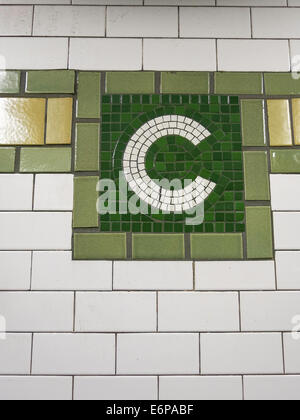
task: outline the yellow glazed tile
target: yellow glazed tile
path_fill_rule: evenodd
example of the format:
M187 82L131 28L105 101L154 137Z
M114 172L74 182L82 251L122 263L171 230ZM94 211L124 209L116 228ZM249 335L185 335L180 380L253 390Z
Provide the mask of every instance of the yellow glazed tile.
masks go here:
M289 100L267 100L268 108L268 120L269 124L270 146L292 146L292 138L291 123L289 107Z
M45 118L45 110L46 100L44 99L28 98L0 98L0 145L40 145L44 144Z
M52 98L48 99L47 118L46 143L49 144L71 144L72 117L73 99L71 98Z
M293 99L292 102L293 121L294 135L295 143L296 145L300 145L300 99Z

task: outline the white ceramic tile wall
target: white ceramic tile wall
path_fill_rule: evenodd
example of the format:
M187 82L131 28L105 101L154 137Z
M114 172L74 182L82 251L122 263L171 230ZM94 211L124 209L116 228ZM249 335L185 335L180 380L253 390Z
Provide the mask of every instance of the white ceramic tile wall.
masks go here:
M0 175L0 400L19 399L109 400L180 399L217 400L300 399L300 341L297 332L300 328L300 240L294 229L300 222L299 175L271 175L272 206L274 213L276 261L176 262L100 262L72 261L71 244L72 177L68 175L46 175ZM254 70L289 71L292 56L300 53L298 19L300 0L0 0L0 44L1 64L13 69L74 68L88 70Z

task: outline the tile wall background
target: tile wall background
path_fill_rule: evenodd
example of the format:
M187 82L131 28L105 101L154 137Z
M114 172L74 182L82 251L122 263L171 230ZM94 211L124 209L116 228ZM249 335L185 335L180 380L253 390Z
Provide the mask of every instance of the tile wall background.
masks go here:
M300 343L291 333L300 320L300 245L298 232L300 224L300 175L271 175L272 206L276 212L276 220L282 245L276 252L275 261L171 262L148 262L72 261L71 254L72 183L69 175L43 175L33 178L30 173L0 180L0 204L9 202L10 212L1 210L0 295L1 327L6 321L7 335L0 337L0 399L281 399L300 399ZM60 0L0 0L0 51L2 68L16 69L49 69L104 70L290 71L300 52L299 29L300 1L296 0L240 0L199 1L129 0L103 1L97 0ZM31 228L33 217L37 226L47 226L47 232L37 247L28 247L28 238L35 236ZM24 229L24 245L17 246L7 226L18 220ZM56 189L58 176L65 192L50 203L43 195L43 184ZM12 181L18 194L12 195Z

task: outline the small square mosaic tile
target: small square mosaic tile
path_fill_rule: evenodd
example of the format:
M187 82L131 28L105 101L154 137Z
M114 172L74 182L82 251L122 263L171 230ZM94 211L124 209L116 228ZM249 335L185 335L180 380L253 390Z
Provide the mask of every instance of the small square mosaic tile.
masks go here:
M0 173L74 173L73 243L73 259L217 260L266 259L274 257L269 178L270 173L300 173L300 82L291 79L289 74L236 73L100 72L52 71L9 72L0 82Z

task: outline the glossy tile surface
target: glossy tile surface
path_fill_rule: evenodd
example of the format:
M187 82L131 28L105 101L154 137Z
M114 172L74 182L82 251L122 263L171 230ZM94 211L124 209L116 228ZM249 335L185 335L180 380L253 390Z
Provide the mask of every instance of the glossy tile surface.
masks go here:
M14 71L0 71L0 93L4 93L11 94L18 93L20 88L20 72Z
M79 227L83 228L88 227L97 227L99 223L99 217L97 211L97 201L98 197L97 186L99 179L98 177L75 177L74 182L74 202L73 223L73 227Z
M44 144L45 116L45 109L46 103L45 99L29 98L0 98L0 145L40 145Z
M76 125L75 155L75 171L83 172L86 171L99 171L99 137L100 129L98 124L88 123L81 123Z
M29 93L74 93L75 85L75 71L70 71L61 70L57 71L31 71L27 73L26 86L26 92Z
M254 152L248 151L244 153L244 159L245 181L245 199L248 200L258 200L256 201L270 200L270 189L269 185L268 164L268 157L267 152L254 151Z
M71 148L67 147L62 148L50 148L46 147L34 148L28 147L30 148L22 148L20 154L20 172L24 172L49 173L62 173L66 173L71 171Z
M290 115L289 100L267 100L268 114L268 122L269 128L270 146L292 146L291 116Z
M210 260L243 259L243 243L241 234L195 234L191 236L191 255L193 259L200 260Z
M10 173L14 172L15 168L15 155L16 153L14 148L12 148L0 147L0 172L5 173Z
M300 146L300 99L298 98L296 99L292 99L292 109L293 121L294 141L295 145Z
M79 72L77 81L78 85L77 106L77 118L100 118L100 83L101 77L100 73L96 72Z
M111 72L106 74L106 93L116 94L125 93L155 93L155 74L152 72Z
M272 234L271 213L271 207L247 207L246 210L247 238L247 255L249 259L261 258L265 258L265 259L273 257L273 238Z
M73 111L73 98L49 98L47 105L47 121L46 140L46 144L70 144L71 142L72 119Z
M132 241L132 246L133 258L136 259L149 260L147 259L163 260L174 259L179 260L185 258L184 243L184 235L150 235L134 234Z
M196 94L194 93L203 94L208 94L210 85L210 78L209 73L191 72L163 72L161 75L161 89L162 93L177 93Z
M81 234L79 233L74 235L74 255L75 259L82 260L119 260L126 259L126 234Z
M252 147L259 146L265 146L266 144L265 134L264 107L264 101L260 100L251 99L247 100L241 100L242 121L243 143L244 146Z
M263 93L263 81L261 73L240 73L220 72L214 74L215 80L215 92L219 94L259 94Z
M274 150L274 149L270 151L271 169L272 173L300 173L300 150L296 149L290 150Z

